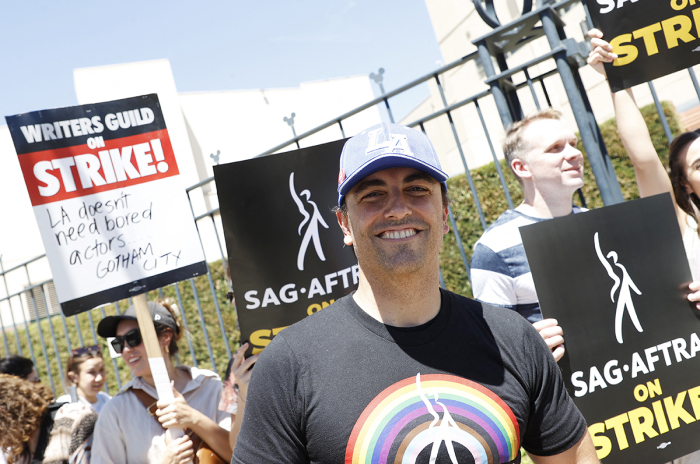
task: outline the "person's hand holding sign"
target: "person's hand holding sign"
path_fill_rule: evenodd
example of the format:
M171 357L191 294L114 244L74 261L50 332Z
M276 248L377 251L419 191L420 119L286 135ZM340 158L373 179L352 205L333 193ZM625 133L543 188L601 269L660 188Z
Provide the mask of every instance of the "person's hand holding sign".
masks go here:
M187 429L191 430L195 433L215 452L226 461L230 460L232 452L227 439L229 434L219 434L219 426L203 413L191 407L180 392L175 389L173 380L171 386L174 396L174 400L166 401L158 400L157 405L156 416L158 420L164 428ZM183 463L188 461L183 457L186 453L181 450L180 451L179 457ZM184 450L186 442L182 442L182 447ZM179 442L179 438L172 443Z
M238 394L239 404L239 409L246 399L248 385L252 372L251 368L258 358L259 354L253 355L247 358L244 357L244 353L248 349L249 345L246 341L236 352L233 357L234 359L232 367L232 371L235 381L235 387Z
M171 401L158 401L157 406L156 415L161 425L165 428L193 429L204 415L200 412L190 407L182 395L174 387L174 381L170 381L175 399Z
M166 434L166 444L167 446L162 456L161 464L186 464L193 461L194 456L193 443L189 436L185 435L176 439L172 440L169 439L170 434Z
M603 33L599 30L594 28L589 30L588 34L591 39L592 50L589 55L588 60L588 64L595 70L606 77L606 73L604 63L611 63L618 58L617 54L613 53L613 48L611 44L602 39Z
M697 282L692 282L689 286L691 293L687 296L688 300L694 303L696 308L700 310L700 281L695 281Z
M232 449L235 448L240 427L243 418L248 385L252 371L251 368L258 358L259 354L252 355L246 359L244 355L250 344L246 342L237 350L233 357L231 368L231 376L234 380L234 387L238 397L237 409L229 436L229 441Z
M544 340L551 351L554 358L557 362L562 358L565 352L563 333L563 329L558 324L558 320L550 318L533 323L533 326Z

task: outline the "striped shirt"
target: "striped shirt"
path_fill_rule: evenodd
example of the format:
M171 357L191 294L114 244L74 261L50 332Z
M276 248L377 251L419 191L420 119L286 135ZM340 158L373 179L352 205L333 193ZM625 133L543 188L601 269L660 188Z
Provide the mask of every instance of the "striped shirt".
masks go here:
M473 295L477 300L515 310L532 323L542 319L536 290L519 231L520 227L547 220L547 218L537 218L525 215L515 210L507 210L489 227L475 245L471 263L471 274ZM573 214L588 211L584 208L573 206Z

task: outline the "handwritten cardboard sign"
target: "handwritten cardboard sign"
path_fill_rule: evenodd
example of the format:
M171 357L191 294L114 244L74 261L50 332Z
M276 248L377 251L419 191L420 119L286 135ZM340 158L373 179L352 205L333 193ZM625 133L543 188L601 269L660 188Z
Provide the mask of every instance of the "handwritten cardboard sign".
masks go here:
M700 313L686 298L691 276L672 202L668 193L583 213L541 222L520 229L544 317L555 317L564 330L566 354L559 363L568 392L585 417L599 457L603 463L632 463L659 464L669 462L700 448L700 377L694 373L700 369Z
M242 339L251 341L250 354L258 353L284 328L326 307L358 287L359 269L352 249L343 245L343 235L332 208L337 204L337 184L339 160L345 140L265 157L216 166L214 171Z
M603 32L619 57L614 64L606 64L606 71L612 91L616 92L692 66L700 63L700 9L695 0L585 0L594 25Z
M206 272L203 252L180 176L157 96L153 94L109 102L40 111L6 117L38 223L54 279L57 296L65 315L72 315L105 303L128 297Z

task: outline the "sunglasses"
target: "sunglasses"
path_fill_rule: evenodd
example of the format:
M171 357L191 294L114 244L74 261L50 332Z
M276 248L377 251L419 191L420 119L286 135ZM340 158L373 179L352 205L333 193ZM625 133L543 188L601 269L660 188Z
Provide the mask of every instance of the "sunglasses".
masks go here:
M125 334L121 336L117 336L111 341L111 345L117 353L121 354L127 345L131 348L135 348L141 344L143 340L139 329L137 328L131 330Z
M93 346L77 348L72 350L72 355L75 356L80 356L89 353L101 353L101 347L98 345L93 345Z

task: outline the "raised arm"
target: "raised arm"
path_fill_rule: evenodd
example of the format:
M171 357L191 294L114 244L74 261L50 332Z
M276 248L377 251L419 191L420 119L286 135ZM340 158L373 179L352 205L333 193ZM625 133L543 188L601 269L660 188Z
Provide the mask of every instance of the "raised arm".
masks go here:
M686 214L676 204L670 179L655 150L645 121L636 103L631 88L611 94L620 137L633 165L640 196L645 197L667 192L671 193L680 227L682 232L685 228ZM593 49L588 58L588 62L596 71L605 76L604 63L612 63L618 56L612 51L613 47L603 39L602 32L593 28L589 33Z
M612 94L613 102L620 136L624 146L634 166L636 178L641 198L661 193L670 192L674 205L681 233L685 233L687 214L677 204L673 190L671 181L654 148L645 122L636 104L631 89L627 89ZM588 58L588 63L598 72L605 76L605 71L603 63L609 63L617 59L617 55L612 52L612 46L602 38L602 32L593 28L589 33L593 49ZM688 296L688 300L696 304L696 309L700 309L700 282L694 282L690 284L691 292Z

